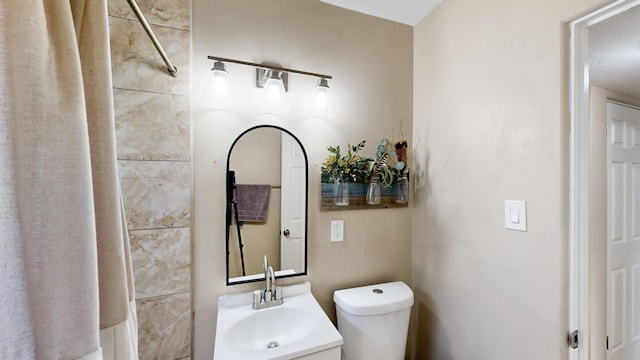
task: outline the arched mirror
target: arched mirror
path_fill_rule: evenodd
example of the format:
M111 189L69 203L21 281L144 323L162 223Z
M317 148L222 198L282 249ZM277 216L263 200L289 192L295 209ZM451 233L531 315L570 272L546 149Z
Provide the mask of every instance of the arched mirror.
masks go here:
M269 125L261 125L246 130L233 142L227 158L227 199L226 217L227 285L264 280L263 258L266 254L270 266L274 269L277 278L307 274L307 231L308 165L306 153L300 141L290 132L280 127Z

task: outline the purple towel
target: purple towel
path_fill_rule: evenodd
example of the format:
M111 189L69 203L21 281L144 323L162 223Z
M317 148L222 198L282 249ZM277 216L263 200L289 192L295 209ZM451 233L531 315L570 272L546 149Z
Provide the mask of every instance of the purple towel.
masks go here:
M266 222L268 211L269 198L271 187L270 185L246 185L237 184L235 192L235 198L237 203L238 215L239 221L250 222Z

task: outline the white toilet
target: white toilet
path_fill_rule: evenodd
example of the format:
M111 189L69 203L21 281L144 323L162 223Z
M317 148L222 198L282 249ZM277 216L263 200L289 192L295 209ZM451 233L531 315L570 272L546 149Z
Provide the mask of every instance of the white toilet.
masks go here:
M333 298L336 306L338 329L344 340L342 355L342 360L401 360L405 358L406 343L411 307L414 301L412 290L402 281L393 282L360 287L335 291Z

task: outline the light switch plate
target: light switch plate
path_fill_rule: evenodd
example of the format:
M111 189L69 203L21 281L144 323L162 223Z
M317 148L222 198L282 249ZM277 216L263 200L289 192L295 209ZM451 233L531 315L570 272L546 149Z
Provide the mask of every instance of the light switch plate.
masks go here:
M507 229L521 231L527 231L527 224L526 205L526 201L505 200L505 228Z
M334 242L339 241L343 241L344 239L344 220L332 220L331 223L331 241Z

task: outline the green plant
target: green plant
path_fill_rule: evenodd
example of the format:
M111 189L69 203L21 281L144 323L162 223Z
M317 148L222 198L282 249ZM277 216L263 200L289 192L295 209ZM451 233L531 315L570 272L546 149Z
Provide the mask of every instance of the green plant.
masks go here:
M370 165L373 159L358 155L358 152L365 147L366 140L363 140L356 145L347 144L347 154L342 156L340 146L331 146L326 149L331 153L323 163L321 167L322 172L328 174L330 181L341 180L352 182L365 183L369 181L370 171Z

